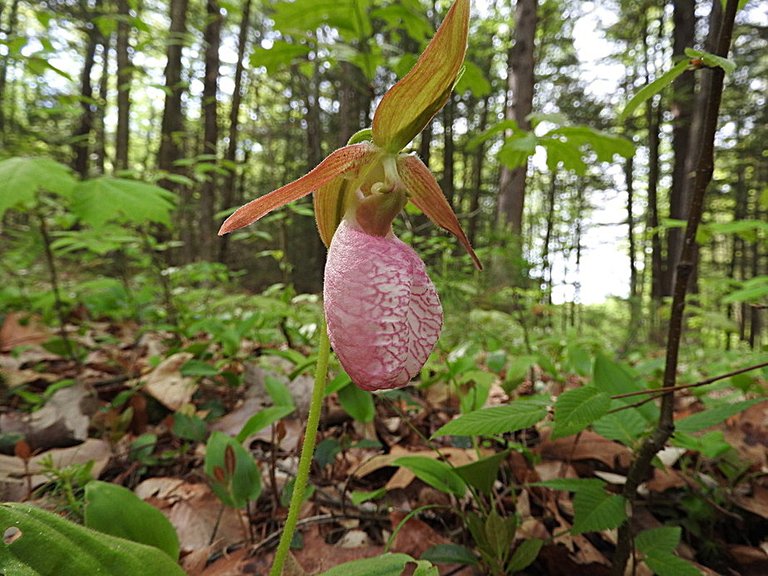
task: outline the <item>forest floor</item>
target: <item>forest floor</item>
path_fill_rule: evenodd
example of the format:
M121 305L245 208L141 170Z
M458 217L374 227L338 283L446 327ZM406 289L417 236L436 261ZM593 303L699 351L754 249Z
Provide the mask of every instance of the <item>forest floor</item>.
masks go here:
M164 512L179 533L183 568L192 576L229 576L267 573L287 509L284 487L295 471L313 379L276 351L251 348L248 360L222 362L203 333L198 340L179 342L177 335L141 331L131 324L91 323L72 338L81 354L77 362L43 345L56 335L49 329L10 313L0 329L0 368L3 400L0 412L0 501L29 501L72 514L72 502L65 497L67 482L81 498L74 471L91 461L90 476L125 486ZM532 575L608 575L616 531L572 533L573 494L534 485L555 478L601 478L617 488L623 483L632 455L628 447L588 431L552 441L547 424L473 446L457 437L428 438L459 413L458 401L447 385L436 383L425 389L410 387L400 396L375 399L376 418L367 423L356 421L340 406L334 393L327 398L311 481L314 491L303 507L291 574L315 574L345 561L382 554L385 550L408 553L416 559L429 550L457 553L453 544L474 548L464 522L474 503L439 491L393 463L399 456L415 454L444 459L455 465L471 463L482 453L502 453L504 462L493 488L498 512L517 517L515 543L536 537L545 541L536 561L522 573ZM673 524L683 527L684 538L676 553L693 562L705 574L757 576L768 573L768 401L754 405L709 431L732 447L718 452L714 442L708 455L670 448L660 456L664 463L643 486L643 502L632 519L638 530ZM262 496L245 511L226 508L211 490L203 469L206 433L216 430L235 436L253 414L272 404L263 384L268 377L285 382L296 402L297 412L251 435L245 443L262 469ZM556 382L541 374L537 385L553 396L583 383L582 376ZM483 571L443 557L439 573L465 576ZM701 410L698 398L681 393L677 408L679 418ZM219 376L224 369L243 375L241 387L234 388ZM513 401L496 385L488 401L492 405ZM211 352L203 361L188 363L202 349ZM645 563L638 563L635 574L652 575ZM516 394L530 393L531 382L518 387ZM201 417L205 430L194 429Z

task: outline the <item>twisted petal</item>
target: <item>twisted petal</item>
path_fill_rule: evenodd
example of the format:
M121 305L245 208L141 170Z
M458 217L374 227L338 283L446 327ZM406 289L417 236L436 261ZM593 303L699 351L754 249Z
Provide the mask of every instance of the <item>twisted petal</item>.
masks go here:
M339 176L356 170L371 160L376 153L375 148L368 143L361 143L341 148L333 152L311 171L304 176L284 186L254 200L239 208L224 222L219 231L219 236L231 232L252 223L277 208L319 189Z
M385 237L370 236L345 220L339 225L330 247L325 270L324 301L329 337L342 365L356 385L366 390L383 390L405 386L420 370L438 339L442 325L442 308L435 288L426 273L424 264L410 247L392 235Z
M418 157L410 155L400 155L397 160L397 166L400 177L409 194L409 199L415 205L436 224L450 232L456 237L472 258L477 269L481 270L482 266L459 222L433 175L430 171Z

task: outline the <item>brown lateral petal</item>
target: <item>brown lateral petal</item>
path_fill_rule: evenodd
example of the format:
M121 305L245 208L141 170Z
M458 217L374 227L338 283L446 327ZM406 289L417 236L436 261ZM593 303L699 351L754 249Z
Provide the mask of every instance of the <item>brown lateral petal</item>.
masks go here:
M223 224L217 234L221 235L228 233L250 224L277 208L319 189L340 175L357 169L375 154L375 148L368 143L360 143L338 149L325 158L321 163L304 176L288 184L252 201L237 209Z
M408 192L410 200L436 224L453 234L459 241L471 257L477 269L482 271L482 266L459 222L433 175L418 157L410 155L400 155L397 160L398 172Z
M433 38L410 72L386 92L376 110L372 125L373 143L390 152L398 152L415 137L446 102L463 62L467 46L468 24L470 8L470 0L456 0Z
M352 184L350 179L341 176L332 180L315 191L313 199L315 218L319 234L325 246L329 247L334 234L345 214L349 194L353 192L350 188Z

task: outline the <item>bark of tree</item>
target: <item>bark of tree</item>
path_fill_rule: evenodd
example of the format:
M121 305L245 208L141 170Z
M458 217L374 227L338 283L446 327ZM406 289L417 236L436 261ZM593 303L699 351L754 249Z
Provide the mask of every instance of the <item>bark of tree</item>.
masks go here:
M547 283L547 304L552 305L552 291L553 287L552 280L552 263L550 259L551 243L554 226L556 197L557 191L557 176L556 172L552 172L550 176L550 183L547 196L547 214L545 226L544 243L542 253L542 280Z
M454 156L455 146L453 134L454 112L455 101L452 93L442 111L444 132L443 153L443 170L441 182L441 187L450 205L453 209L455 200L454 163Z
M531 129L527 117L532 110L534 86L534 44L537 21L537 0L517 0L515 9L516 19L514 43L508 53L508 105L505 113L506 119L514 119L520 128L526 130ZM527 165L511 170L502 166L499 183L499 222L502 227L509 227L514 234L521 236L525 198Z
M84 62L80 78L81 112L80 118L73 134L73 152L72 169L83 178L87 177L89 172L90 136L93 129L95 112L93 101L93 86L91 76L95 60L96 49L100 41L100 34L95 24L90 23L86 33L86 42ZM98 12L101 5L101 0L97 0L93 12Z
M107 157L106 146L106 119L108 104L109 70L109 54L111 46L111 35L106 36L102 36L101 48L102 47L100 60L102 69L100 75L98 95L96 108L97 112L96 119L97 120L95 134L96 138L94 151L96 166L96 172L101 175L105 174L105 165Z
M0 144L4 143L5 132L6 128L6 116L5 103L7 100L6 92L8 73L8 68L10 60L7 57L0 60ZM8 23L5 32L6 38L9 38L16 33L18 21L18 12L19 0L13 0L10 5Z
M238 38L238 51L234 82L234 87L229 119L228 144L225 156L228 171L222 195L221 210L225 210L233 207L235 196L235 189L238 184L237 179L236 161L239 142L239 129L240 125L239 118L244 92L243 86L245 75L245 57L250 25L252 0L246 0L243 9ZM220 238L218 258L219 262L226 262L230 235L226 235Z
M476 238L480 220L480 200L482 192L482 186L483 180L482 176L485 157L485 143L481 142L473 152L472 161L472 176L471 195L469 211L469 220L467 232L469 241L474 244ZM489 97L485 95L481 104L480 115L477 133L481 133L486 129L488 118Z
M202 147L203 154L213 157L207 161L217 164L218 122L218 111L217 100L219 69L219 52L221 37L222 15L217 0L207 0L206 5L207 18L204 33L205 57L205 74L203 86L202 103L203 123L204 127ZM211 262L216 256L216 223L213 218L216 211L217 173L212 170L203 183L201 191L200 220L200 257Z
M670 104L672 115L673 138L672 142L674 158L670 194L670 219L683 220L687 219L689 199L686 189L687 173L686 164L690 165L692 111L694 100L695 77L692 71L686 71L672 84L672 95ZM675 61L685 58L684 49L693 47L695 32L695 0L673 0L673 57ZM667 297L671 296L674 283L673 273L679 259L683 237L683 228L671 227L667 234L667 253L666 272L663 288L663 296Z
M130 56L130 38L131 26L129 22L130 9L128 0L117 0L117 11L118 17L116 40L117 86L117 121L115 137L115 160L114 165L115 171L126 170L129 166L130 134L130 109L131 103L130 94L132 75L132 66Z

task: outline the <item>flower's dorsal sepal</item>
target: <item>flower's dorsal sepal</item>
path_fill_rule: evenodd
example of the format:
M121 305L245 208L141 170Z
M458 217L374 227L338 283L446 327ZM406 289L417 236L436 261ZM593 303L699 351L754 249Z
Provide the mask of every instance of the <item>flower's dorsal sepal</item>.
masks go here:
M236 210L223 224L219 231L219 236L228 233L250 224L277 208L317 190L343 175L356 171L362 166L370 162L377 154L375 149L370 143L360 143L341 148L333 152L316 167L304 176L282 187L252 201Z
M432 220L436 224L454 235L470 255L477 269L481 270L482 266L459 222L433 175L430 171L418 157L411 155L400 155L397 160L397 165L400 178L407 191L410 201Z
M466 51L470 8L470 0L456 0L433 38L410 72L392 87L383 97L375 112L372 127L374 144L391 153L399 152L417 135L446 103L462 65Z
M425 266L413 249L392 235L385 237L372 236L357 228L355 224L345 219L338 228L331 244L326 262L324 286L324 303L329 338L342 365L357 386L369 391L384 390L405 386L422 368L439 337L443 317L441 305L435 287L425 272Z

